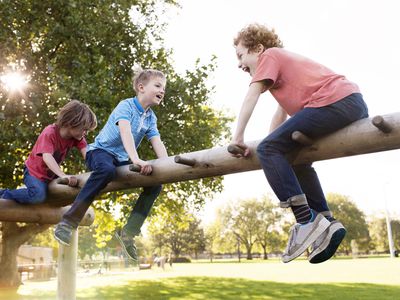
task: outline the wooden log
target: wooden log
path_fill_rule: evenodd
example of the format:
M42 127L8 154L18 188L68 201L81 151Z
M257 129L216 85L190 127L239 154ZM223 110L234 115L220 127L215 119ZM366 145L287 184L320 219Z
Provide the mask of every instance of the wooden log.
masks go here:
M193 167L196 165L196 160L194 159L190 159L183 157L179 155L175 156L174 159L175 163L177 163Z
M15 222L35 223L42 224L57 224L61 219L63 215L70 207L54 207L47 204L25 205L19 204L12 200L8 200L0 199L0 221ZM94 211L91 207L86 213L80 225L83 226L89 226L93 223L94 219Z
M227 151L232 154L237 155L243 155L245 151L245 150L240 147L236 145L232 145L232 144L228 146Z
M141 166L136 164L133 164L129 165L129 170L133 172L140 172L141 170Z
M372 120L372 124L375 126L384 133L390 133L392 130L391 126L388 124L382 116L375 116Z
M128 166L118 167L116 179L107 186L102 192L106 192L176 182L250 171L260 169L260 164L255 154L256 148L260 141L251 141L246 143L250 147L251 155L245 158L237 158L228 153L227 147L219 147L183 154L185 158L208 162L192 168L174 162L174 157L152 160L153 172L149 177L130 171ZM303 147L298 151L289 154L288 159L293 164L301 164L341 157L392 150L400 148L400 112L382 116L392 131L388 134L384 133L373 125L370 118L360 120L334 133L313 141L312 145ZM55 205L65 205L72 202L77 193L77 189L55 184L55 182L50 182L49 187L48 203ZM90 173L84 173L77 176L80 183L85 183Z
M57 287L57 300L76 300L76 273L77 269L78 247L78 229L74 229L72 232L72 236L70 246L65 246L59 243L58 262Z
M292 139L297 142L303 145L308 146L313 144L313 140L311 139L307 136L302 133L303 132L298 131L294 131L292 134Z

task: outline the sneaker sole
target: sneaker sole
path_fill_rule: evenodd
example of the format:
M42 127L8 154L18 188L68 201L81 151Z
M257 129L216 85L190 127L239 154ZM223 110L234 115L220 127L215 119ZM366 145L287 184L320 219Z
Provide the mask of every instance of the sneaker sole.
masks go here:
M125 245L122 240L118 233L115 233L114 235L117 239L122 247L122 248L124 252L128 258L135 262L137 262L137 259L132 258L128 252L125 246Z
M328 229L327 235L324 240L319 246L319 247L315 249L311 252L309 256L309 260L323 251L326 250L329 245L330 244L332 239L337 239L339 235L335 234L337 235L334 234L341 229L345 229L343 225L340 222L336 221L332 221Z
M66 242L62 240L54 234L54 238L61 244L65 246L70 246L70 243L66 243Z
M306 249L324 232L330 225L330 223L324 216L318 223L316 230L309 236L307 238L303 243L300 248L296 250L293 254L289 255L283 255L282 258L282 262L287 263L293 260L299 256L306 251Z
M335 254L337 249L346 235L346 230L341 224L337 224L339 228L334 229L332 230L332 234L330 239L325 239L328 241L322 245L315 250L310 254L309 258L309 262L313 264L316 264L321 263L329 259Z

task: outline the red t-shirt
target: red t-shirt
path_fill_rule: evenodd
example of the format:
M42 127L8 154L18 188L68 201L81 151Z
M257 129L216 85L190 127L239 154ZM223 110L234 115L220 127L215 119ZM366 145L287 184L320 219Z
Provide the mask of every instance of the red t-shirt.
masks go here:
M44 153L48 153L52 154L54 158L59 165L63 162L70 149L76 146L79 150L87 146L86 140L84 138L79 141L73 138L69 139L65 139L60 136L59 129L55 124L47 126L42 132L38 138L28 158L25 162L25 164L30 174L40 180L45 181L54 179L56 176L47 166L43 160L42 155Z
M303 56L288 51L281 48L269 48L260 55L255 73L252 79L251 83L260 81L269 80L273 82L270 92L284 110L290 115L294 114L305 107L323 107L338 101L353 93L359 93L359 89L356 84L348 80L342 75L337 74L328 68Z

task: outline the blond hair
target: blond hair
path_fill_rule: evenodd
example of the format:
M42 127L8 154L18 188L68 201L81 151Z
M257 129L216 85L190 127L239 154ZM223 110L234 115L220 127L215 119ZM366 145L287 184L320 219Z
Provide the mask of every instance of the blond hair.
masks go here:
M89 131L94 130L97 126L97 121L96 116L93 112L89 107L89 106L77 100L72 100L65 105L65 106L61 108L58 114L56 123L60 128L64 127L65 128L82 128Z
M254 23L243 28L237 35L234 39L234 46L236 46L240 43L250 51L254 51L259 44L263 45L265 49L274 47L283 48L283 44L276 33L274 29L268 29L266 26Z
M144 70L139 67L137 67L134 71L134 76L132 80L133 88L137 93L139 84L143 84L144 85L148 83L151 78L157 77L165 79L166 78L163 72L153 69L144 69Z

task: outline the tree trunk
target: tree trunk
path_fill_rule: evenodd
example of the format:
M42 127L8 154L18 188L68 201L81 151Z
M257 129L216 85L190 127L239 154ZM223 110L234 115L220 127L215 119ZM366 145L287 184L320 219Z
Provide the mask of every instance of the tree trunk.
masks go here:
M250 246L246 246L247 254L247 258L245 259L250 260L252 260L253 259L252 254L252 247Z
M17 289L21 283L21 279L18 272L17 261L18 248L36 234L47 229L51 225L38 225L34 224L23 226L18 226L17 223L9 222L2 222L2 236L0 266L0 288L13 288Z
M263 259L266 260L268 259L268 257L266 249L266 245L264 246L265 245L262 246L264 255Z
M15 224L15 226L7 226L6 223L3 223L3 229L2 248L0 262L0 269L2 270L0 273L0 287L5 288L13 288L17 289L21 283L21 279L19 274L17 266L17 256L19 245L12 236L18 234L18 227L15 222L9 224ZM6 235L9 235L7 239Z

